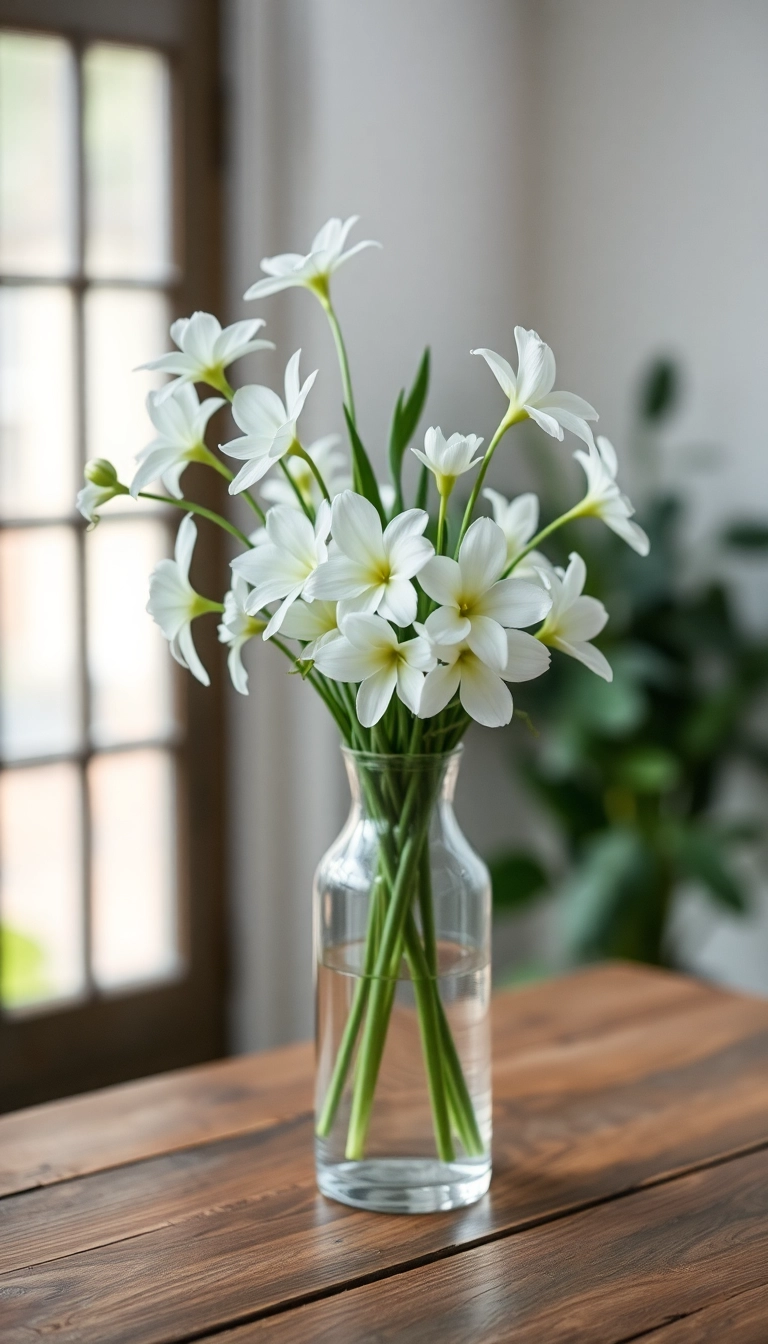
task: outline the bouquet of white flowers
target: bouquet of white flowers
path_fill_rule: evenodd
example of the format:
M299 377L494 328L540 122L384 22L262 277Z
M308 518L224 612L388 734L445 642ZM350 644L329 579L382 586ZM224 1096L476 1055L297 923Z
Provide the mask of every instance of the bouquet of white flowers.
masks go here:
M440 933L429 882L430 821L440 786L438 765L455 750L472 720L491 728L509 723L514 707L509 685L546 673L553 647L610 681L612 670L592 641L608 620L603 604L583 593L586 566L574 552L565 571L553 567L540 548L549 535L575 518L597 516L643 555L649 545L616 481L616 454L607 438L592 439L593 406L573 393L554 391L555 357L536 332L515 327L518 370L490 349L477 349L501 387L507 405L486 449L478 436L429 427L414 454L422 465L411 507L404 498L402 464L424 407L430 370L427 351L411 391L397 400L389 440L390 483L380 485L358 431L347 353L329 289L333 272L372 241L344 249L354 218L330 220L316 236L308 255L286 254L263 260L265 275L244 296L256 300L297 285L312 291L326 313L338 354L350 451L348 459L334 434L304 445L298 423L317 372L300 381L300 350L287 361L283 398L262 384L231 389L226 369L243 354L274 347L257 336L262 319L243 320L223 329L213 315L198 312L171 325L171 336L178 349L142 366L172 374L171 381L148 397L148 411L158 435L142 452L130 487L103 458L89 463L77 506L93 525L104 502L121 493L184 509L173 558L160 561L150 579L149 611L170 643L171 654L206 685L209 679L193 643L192 622L216 612L234 688L248 694L242 647L256 636L270 642L325 702L349 751L392 763L390 770L362 772L366 816L375 823L376 847L355 989L326 1067L316 1123L320 1140L328 1139L347 1092L345 1162L362 1162L400 965L413 982L438 1163L487 1158L489 1131L483 1132L438 986ZM587 493L569 511L539 529L537 497L526 493L510 502L483 483L506 431L529 418L559 441L567 430L584 444L575 455L586 473ZM189 568L197 534L194 514L226 530L244 549L231 563L232 583L222 602L199 594L189 583ZM228 480L230 494L242 496L259 522L248 536L227 518L183 497L181 476L190 461L205 463ZM227 400L240 433L213 452L205 443L207 421ZM460 476L475 476L461 520L449 518L448 503ZM205 384L217 393L200 402L194 384ZM474 517L482 495L494 516ZM410 772L402 764L416 760L436 768ZM235 475L224 459L241 464Z

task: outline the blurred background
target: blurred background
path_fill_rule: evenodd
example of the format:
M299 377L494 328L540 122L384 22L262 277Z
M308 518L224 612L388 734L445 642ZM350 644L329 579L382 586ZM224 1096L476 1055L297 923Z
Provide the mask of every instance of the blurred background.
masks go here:
M168 348L167 321L202 307L228 321L260 314L278 351L234 367L235 381L278 381L288 355L302 345L302 368L321 368L306 414L308 436L343 428L337 374L323 315L304 291L244 306L262 255L303 250L329 215L361 214L361 233L385 244L338 273L333 290L346 335L363 437L383 467L391 406L429 343L434 371L424 423L490 436L500 413L495 384L468 350L482 344L512 356L514 324L535 327L556 352L559 383L596 404L653 551L641 562L597 523L573 526L555 560L577 546L612 617L602 644L617 673L610 687L563 658L552 676L515 694L522 716L501 732L472 729L462 770L457 813L470 840L493 865L496 979L516 981L608 955L671 965L758 993L768 993L768 714L768 477L764 396L768 355L767 10L758 0L368 0L132 0L0 0L0 1107L9 1107L204 1058L308 1036L312 1018L310 897L313 866L338 829L347 805L333 729L318 701L263 647L249 646L250 698L228 688L213 621L197 643L214 679L210 692L179 676L145 610L148 569L171 549L175 520L152 508L109 506L91 533L72 508L85 459L105 455L129 478L133 457L153 435L142 404L153 377L130 370ZM507 494L536 489L546 516L582 488L569 449L521 428L504 442L489 483ZM202 531L196 583L212 596L225 588L227 553ZM192 467L184 483L221 505L216 488ZM211 434L230 437L221 412Z

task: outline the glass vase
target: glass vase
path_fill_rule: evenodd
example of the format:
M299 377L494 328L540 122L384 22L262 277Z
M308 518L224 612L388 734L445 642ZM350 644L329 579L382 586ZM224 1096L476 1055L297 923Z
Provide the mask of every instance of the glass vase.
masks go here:
M490 978L490 883L487 869L461 833L452 808L462 748L446 754L395 756L343 751L353 801L346 825L317 868L314 894L317 983L316 1165L319 1188L325 1195L357 1207L393 1212L432 1212L474 1203L489 1187L491 1171Z

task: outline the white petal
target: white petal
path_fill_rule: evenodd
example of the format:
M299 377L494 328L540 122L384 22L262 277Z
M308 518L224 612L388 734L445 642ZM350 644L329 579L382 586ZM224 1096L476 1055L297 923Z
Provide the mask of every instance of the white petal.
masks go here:
M436 659L429 639L422 636L418 636L407 641L400 645L400 652L407 665L421 671L428 671L434 668Z
M269 277L256 281L248 288L243 296L245 300L254 300L267 297L288 288L302 283L301 277L288 275L284 276Z
M183 335L183 351L197 361L200 368L204 369L212 365L214 361L214 348L216 340L221 333L221 325L213 314L197 311L190 318Z
M239 428L248 434L265 435L273 435L289 418L281 400L272 389L261 385L247 385L238 389L235 393L232 405L233 417Z
M465 657L462 661L460 700L467 713L477 722L488 727L501 727L512 719L513 703L511 694L498 673L486 666L477 659Z
M483 356L506 396L512 401L516 399L516 378L509 363L502 357L492 350L485 348L478 348L471 351L472 354Z
M420 705L421 694L424 681L423 673L410 665L401 662L397 669L397 692L400 699L414 714L418 714Z
M420 702L418 713L420 718L430 718L437 714L451 701L459 686L461 674L457 663L450 666L440 666L428 673L422 686Z
M478 597L489 589L499 578L507 564L507 545L503 530L489 518L479 518L470 526L461 545L458 561L461 572L462 594Z
M332 533L334 540L346 556L365 566L379 565L384 558L382 526L378 512L372 504L362 496L346 489L334 498L332 509Z
M549 435L559 440L564 438L563 430L557 419L552 415L543 413L530 403L525 403L525 409L529 416Z
M458 607L462 591L462 574L458 563L447 556L435 556L418 572L419 583L426 595L443 606L453 606Z
M382 616L392 621L400 627L407 627L413 622L417 613L417 595L414 586L407 578L393 578L386 584L384 596L378 608Z
M335 600L358 597L368 592L371 587L368 570L344 555L333 555L316 569L308 581L306 594L309 599Z
M562 588L561 607L566 608L572 605L583 590L586 579L586 565L581 556L576 552L572 552L569 557L569 564L562 581Z
M381 669L364 680L358 690L356 705L358 717L362 726L371 727L377 723L386 711L397 683L397 669L392 665Z
M240 351L251 343L257 331L261 329L265 324L263 319L244 319L236 322L226 327L216 339L213 353L216 362L225 365L237 357Z
M437 645L447 645L458 644L467 638L471 629L471 621L460 614L457 608L448 606L439 608L431 613L427 619L425 628L431 641Z
M508 654L507 643L504 630L496 621L482 616L472 618L470 632L467 638L467 644L474 654L485 664L501 673L506 665Z
M548 613L552 605L551 597L538 585L518 578L510 577L493 585L477 603L475 609L479 615L490 617L502 626L516 628L528 626L542 620Z
M585 596L579 596L568 609L562 611L557 621L557 635L569 642L579 642L589 640L601 632L608 620L608 614L603 604L596 598Z
M244 695L248 695L248 675L242 661L242 649L244 641L237 640L231 647L227 660L229 673L235 690Z
M287 594L279 607L271 617L263 633L263 640L267 641L280 631L284 620L291 607L301 594L303 584L298 584Z
M175 544L175 559L181 573L185 579L187 578L193 552L197 537L197 529L192 514L188 513L179 527Z
M613 531L630 545L636 552L642 556L648 555L650 548L650 541L644 530L635 522L626 518L605 516L605 522Z
M572 643L561 639L554 640L555 647L584 664L587 668L610 683L613 678L613 673L609 663L603 654L591 644L587 642Z
M549 651L540 640L522 631L514 630L506 630L508 652L507 663L502 675L505 680L513 682L523 682L538 677L547 671L550 665L550 656Z
M381 657L352 646L347 639L342 637L316 650L315 667L330 679L345 682L360 682L381 669Z
M342 623L342 634L354 647L366 652L372 652L376 650L387 652L397 648L397 638L391 626L381 616L369 613L354 613L345 618Z
M179 631L176 641L177 646L183 657L188 668L200 683L206 686L210 686L210 679L196 651L192 636L191 627L188 622Z
M518 353L517 400L522 404L526 404L531 400L537 401L539 396L550 389L546 385L549 378L554 378L554 358L548 347L535 331L516 326L514 332Z

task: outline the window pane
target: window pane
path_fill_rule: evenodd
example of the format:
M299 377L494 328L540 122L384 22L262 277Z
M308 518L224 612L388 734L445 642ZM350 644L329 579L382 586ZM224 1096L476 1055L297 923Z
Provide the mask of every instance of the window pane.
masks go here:
M172 757L163 751L137 751L101 756L92 761L89 770L92 821L93 939L93 974L99 987L109 988L133 982L169 978L179 967L175 881L175 794Z
M72 514L78 481L74 421L73 306L71 293L62 287L1 287L0 292L0 514L1 518L60 516Z
M0 1001L7 1008L30 1003L70 997L84 990L80 788L77 768L66 763L51 766L4 771L0 776L0 934Z
M0 755L10 760L74 749L80 745L80 705L77 650L78 638L75 534L63 528L0 531Z
M166 297L151 291L127 291L106 288L89 291L85 305L87 408L87 456L108 458L116 465L121 480L129 484L135 471L135 456L156 434L145 409L146 393L152 388L160 386L164 380L160 374L132 372L139 365L170 348ZM105 511L137 507L124 497L112 502Z
M88 653L92 700L92 739L98 745L162 736L173 731L172 666L167 642L146 611L149 572L169 550L166 526L160 522L144 521L106 522L86 537L88 586Z
M86 182L86 271L93 276L163 278L168 272L170 259L170 182L169 85L167 61L156 52L100 43L89 48L83 61Z
M6 32L0 35L0 268L15 274L60 274L73 268L75 235L74 154L75 147L73 54L63 39Z

